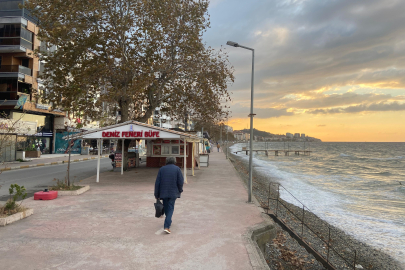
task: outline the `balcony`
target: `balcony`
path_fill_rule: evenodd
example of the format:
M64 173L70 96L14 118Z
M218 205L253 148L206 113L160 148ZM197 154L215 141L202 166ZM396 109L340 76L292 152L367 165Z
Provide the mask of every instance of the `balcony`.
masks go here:
M20 73L27 75L32 76L32 70L29 68L19 65L3 65L1 66L0 67L0 73ZM1 77L5 77L4 74L1 74L4 76L0 76Z
M0 52L4 53L9 52L25 52L27 48L28 49L33 50L33 44L30 42L22 38L0 38Z
M0 92L0 100L18 100L18 92Z

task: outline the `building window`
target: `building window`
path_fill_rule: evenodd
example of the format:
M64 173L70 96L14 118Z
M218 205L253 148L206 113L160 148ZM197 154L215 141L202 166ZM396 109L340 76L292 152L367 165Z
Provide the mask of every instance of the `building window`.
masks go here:
M33 48L33 33L27 30L24 25L20 24L0 24L0 45L20 45L32 50Z

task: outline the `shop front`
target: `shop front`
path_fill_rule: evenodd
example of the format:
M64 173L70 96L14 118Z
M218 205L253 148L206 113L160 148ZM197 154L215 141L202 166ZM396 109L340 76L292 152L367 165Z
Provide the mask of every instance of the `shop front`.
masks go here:
M51 152L52 146L53 134L50 132L42 132L31 135L19 135L17 139L17 150L22 151L36 151L36 150L41 152L41 154L50 154Z
M133 140L137 142L144 139L146 148L146 167L160 167L165 165L165 161L167 157L175 157L177 162L176 165L184 169L183 173L186 181L186 168L191 168L194 176L194 169L199 163L199 150L202 139L195 135L162 128L134 121L127 122L90 131L76 134L73 137L77 139L93 139L97 140L97 145L101 145L104 140L120 140L117 142L122 144L122 149L124 149L124 139ZM116 166L121 165L121 174L123 174L122 152L117 151L115 155ZM133 156L128 153L128 167L136 166L137 157L135 154L135 162ZM97 182L99 182L99 163L98 161ZM100 150L97 155L100 157Z

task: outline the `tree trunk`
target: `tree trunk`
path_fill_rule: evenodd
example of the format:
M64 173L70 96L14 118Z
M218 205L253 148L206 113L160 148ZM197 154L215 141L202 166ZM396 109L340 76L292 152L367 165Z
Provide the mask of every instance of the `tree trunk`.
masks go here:
M119 105L121 112L121 118L120 123L121 123L125 122L129 120L129 105L127 100L125 99L121 99L119 103Z
M124 140L124 149L122 149L122 139L118 140L117 151L121 151L122 155L123 168L125 172L128 168L128 148L130 141L128 140ZM129 111L129 106L127 100L124 98L119 101L119 106L121 113L121 118L120 123L125 123L123 122L129 121L129 114L128 109Z

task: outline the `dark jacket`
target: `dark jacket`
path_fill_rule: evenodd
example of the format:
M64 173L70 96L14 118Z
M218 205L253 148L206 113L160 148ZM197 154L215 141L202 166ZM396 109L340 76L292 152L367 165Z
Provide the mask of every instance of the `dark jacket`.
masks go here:
M180 195L183 191L183 187L184 181L182 173L180 168L172 163L161 168L158 173L155 184L155 189L154 194L155 198L159 198L163 199L170 198L180 198Z

